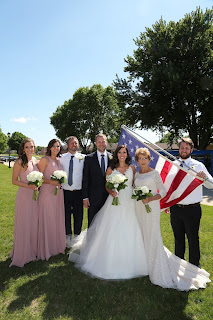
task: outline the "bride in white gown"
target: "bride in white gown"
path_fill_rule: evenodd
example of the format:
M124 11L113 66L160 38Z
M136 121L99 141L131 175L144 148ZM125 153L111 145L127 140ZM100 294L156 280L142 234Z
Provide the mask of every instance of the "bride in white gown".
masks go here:
M120 174L124 174L128 179L125 189L119 191L118 197L120 205L112 205L112 199L116 196L116 192L108 189L109 195L104 205L96 215L89 229L83 232L72 241L73 246L69 255L69 260L77 263L74 265L84 272L92 276L104 279L128 279L148 275L147 263L141 231L137 220L135 208L135 201L131 199L132 191L132 185L135 171L134 167L130 165L131 158L126 147L122 145L117 147L112 162L112 167L107 169L106 175L111 174L113 170Z
M135 174L135 187L143 186L147 186L149 190L151 190L153 197L149 197L141 201L136 201L136 212L143 237L147 261L149 277L151 282L164 288L172 288L183 291L187 291L193 289L206 288L206 283L210 282L209 275L205 270L197 267L186 261L179 258L170 252L163 244L160 227L160 206L159 199L167 194L160 176L158 172L149 167L150 154L147 148L141 148L136 151L136 158L141 168L140 172ZM145 204L149 204L152 211L148 213L146 211Z

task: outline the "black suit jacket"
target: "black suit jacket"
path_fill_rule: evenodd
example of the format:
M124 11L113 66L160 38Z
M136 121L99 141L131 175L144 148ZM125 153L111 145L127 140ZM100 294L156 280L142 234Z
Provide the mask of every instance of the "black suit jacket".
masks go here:
M82 185L83 199L88 198L89 198L90 204L91 205L93 205L102 206L106 200L108 193L105 188L105 184L106 182L105 178L102 173L101 168L99 164L97 153L97 151L93 153L86 156L84 164L83 175L83 181ZM107 152L108 160L108 165L106 166L109 166L110 161L109 159L110 153Z

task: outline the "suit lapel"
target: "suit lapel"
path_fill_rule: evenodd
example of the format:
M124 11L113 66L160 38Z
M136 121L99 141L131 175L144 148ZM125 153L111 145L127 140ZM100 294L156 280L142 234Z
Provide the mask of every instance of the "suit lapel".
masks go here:
M109 166L110 160L109 156L111 156L111 155L108 151L107 153L107 169Z
M94 155L96 165L95 163L95 165L97 168L98 171L99 169L99 173L103 176L99 162L97 152L97 150Z

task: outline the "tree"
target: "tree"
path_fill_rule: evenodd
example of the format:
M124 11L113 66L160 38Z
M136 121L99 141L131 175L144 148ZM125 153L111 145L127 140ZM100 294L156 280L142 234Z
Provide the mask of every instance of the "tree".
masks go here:
M127 64L124 71L129 73L127 79L119 79L119 77L114 81L114 85L119 94L119 102L126 103L127 115L132 124L138 123L138 126L142 128L149 128L161 131L174 132L177 137L181 130L189 134L197 148L204 149L211 141L213 133L213 114L212 110L213 100L213 9L204 12L197 7L197 10L187 15L181 20L176 23L171 21L167 24L162 18L150 28L146 28L146 31L139 36L135 41L137 48L133 53L133 57L129 56L124 60Z
M40 146L36 146L36 153L38 153L45 147Z
M182 133L181 136L176 136L174 131L170 131L169 133L166 133L162 135L161 139L159 139L158 143L166 143L169 147L173 146L171 145L175 143L177 144L179 139L184 135Z
M11 150L16 150L18 154L19 150L19 147L22 141L26 138L27 138L26 136L19 132L14 132L11 136L11 137L8 142L8 144Z
M7 147L7 141L8 139L6 135L2 132L1 127L0 130L0 152L3 153Z
M124 112L119 107L117 103L117 94L113 87L109 86L107 88L103 88L99 83L90 88L86 87L81 87L74 93L73 98L68 101L65 101L63 105L58 107L57 109L50 118L50 122L53 126L56 132L57 137L63 141L65 141L68 136L73 135L79 139L79 144L85 153L87 147L90 143L95 141L96 134L102 132L112 141L118 139L121 129L121 124L124 123Z

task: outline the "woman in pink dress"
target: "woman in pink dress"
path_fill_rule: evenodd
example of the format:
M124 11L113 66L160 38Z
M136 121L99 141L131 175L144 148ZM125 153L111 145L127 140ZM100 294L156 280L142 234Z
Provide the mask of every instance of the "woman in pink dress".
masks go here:
M60 142L56 139L53 139L49 142L46 153L46 156L41 159L38 165L39 171L43 173L44 177L43 179L44 181L41 187L39 197L39 219L38 242L38 258L44 260L48 260L51 256L56 255L60 253L64 253L66 245L65 222L63 191L59 182L51 179L51 175L53 175L53 172L57 170L62 170L62 166L60 164L59 159L61 148ZM54 189L58 186L58 194L54 196Z
M34 185L29 185L26 177L30 172L34 171L38 171L36 164L36 160L33 156L35 149L34 143L32 139L27 138L22 141L20 146L19 153L19 157L16 161L13 168L12 183L15 185L20 186L16 196L15 205L14 237L14 243L12 251L10 256L12 260L10 266L15 265L19 267L23 267L27 262L33 261L37 259L37 242L38 220L38 201L33 200L33 192L38 188Z

